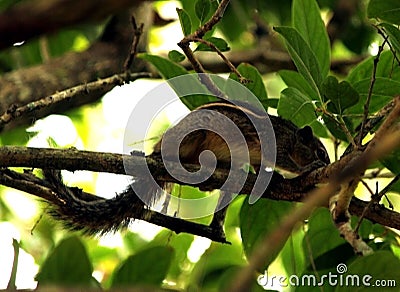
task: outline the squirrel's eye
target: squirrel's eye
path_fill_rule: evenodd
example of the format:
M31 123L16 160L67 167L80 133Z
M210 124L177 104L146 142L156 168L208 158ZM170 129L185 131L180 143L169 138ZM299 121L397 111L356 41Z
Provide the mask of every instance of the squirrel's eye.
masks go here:
M328 156L325 150L320 148L318 148L316 152L317 155L319 159L325 162L329 163L329 161L330 161Z

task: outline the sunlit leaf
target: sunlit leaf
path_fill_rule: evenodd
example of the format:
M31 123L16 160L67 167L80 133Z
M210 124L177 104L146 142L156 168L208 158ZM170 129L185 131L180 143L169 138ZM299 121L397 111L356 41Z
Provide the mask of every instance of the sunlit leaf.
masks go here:
M178 76L186 74L188 74L187 70L181 66L167 59L160 57L156 55L147 54L143 53L144 54L138 54L138 57L145 60L149 62L154 66L155 66L158 71L163 78L165 79L169 79Z
M400 80L400 66L395 66L396 60L395 60L391 51L383 51L379 58L379 61L377 65L375 77L389 77L394 80ZM372 78L374 63L375 56L372 56L357 64L356 66L352 68L346 79L349 82L354 86L356 82Z

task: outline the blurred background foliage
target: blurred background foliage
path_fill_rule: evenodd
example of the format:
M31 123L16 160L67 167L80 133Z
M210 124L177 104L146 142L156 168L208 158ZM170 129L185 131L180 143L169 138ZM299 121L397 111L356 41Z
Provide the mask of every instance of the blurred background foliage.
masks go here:
M296 203L261 200L254 205L246 204L246 196L238 196L229 208L225 226L226 236L231 245L224 245L188 234L179 234L141 222L136 222L127 230L99 238L89 238L66 232L42 211L47 208L46 204L26 194L0 186L0 259L1 271L0 288L5 288L12 273L14 251L11 238L18 239L20 249L16 282L18 288L34 288L39 280L40 285L76 285L95 288L114 288L136 285L177 289L219 291L230 283L260 238L278 226L281 218L289 213ZM325 274L335 272L338 263L345 263L354 274L371 274L376 279L396 279L400 285L400 253L398 233L364 219L360 227L360 234L377 252L366 259L357 258L350 246L339 236L327 209L318 209L290 238L268 270L271 275ZM153 80L140 80L110 92L99 102L68 111L62 115L52 115L37 121L29 127L20 127L0 134L1 145L24 145L38 147L58 146L98 151L121 152L124 130L130 110L141 96L159 83ZM398 50L400 18L398 14L385 18L378 0L319 0L322 20L326 23L331 49L332 65L335 60L348 60L348 65L329 73L337 79L325 83L325 92L329 92L329 86L338 86L345 79L361 96L371 77L373 62L382 38L377 32L376 14L393 29L390 39L390 44ZM256 50L286 52L285 45L272 28L276 26L292 26L292 0L232 0L222 20L209 35L223 39L232 53ZM82 52L101 37L110 18L99 23L78 25L13 46L0 52L0 71L2 75L27 67L44 63L53 58L72 52ZM149 28L148 53L167 58L168 52L174 50L180 51L176 44L183 36L175 8L180 7L188 14L192 32L211 16L217 6L217 1L183 0L179 1L153 1L153 9L156 16L153 26ZM109 197L124 189L129 180L120 176L79 171L74 173L64 172L66 184L82 187L86 191ZM376 76L382 78L377 84L379 91L371 105L373 113L377 111L395 94L400 92L399 62L386 47L380 59ZM271 112L285 112L284 107L279 108L277 103L292 95L290 91L281 92L299 77L289 72L267 69L259 62L254 65L262 75ZM347 145L346 136L327 119L315 121L314 129L323 140L333 159L336 142L342 142L337 150L340 154ZM378 170L388 176L378 180L380 189L387 184L392 176L399 174L397 151L389 158L372 166L371 172ZM328 108L340 115L353 134L358 123L363 103L362 97L359 103L349 105L347 109ZM177 109L163 114L153 132L158 135L175 119L188 110L182 105ZM387 197L396 210L400 210L400 184L396 183ZM0 12L24 1L1 0ZM370 194L361 186L356 193L359 198L369 199ZM367 270L360 267L359 261L376 264ZM198 7L206 7L206 15L199 17ZM324 291L336 291L338 287L324 285ZM193 189L182 187L181 194L192 193ZM255 281L253 291L264 291ZM320 291L318 287L307 287L308 291ZM302 291L306 288L292 287L292 291ZM395 0L389 0L387 5L398 5ZM169 59L180 62L179 54ZM198 52L210 57L213 52ZM281 290L279 285L265 287ZM375 190L375 181L367 182ZM385 198L382 203L389 207L389 201ZM207 223L210 217L199 221Z

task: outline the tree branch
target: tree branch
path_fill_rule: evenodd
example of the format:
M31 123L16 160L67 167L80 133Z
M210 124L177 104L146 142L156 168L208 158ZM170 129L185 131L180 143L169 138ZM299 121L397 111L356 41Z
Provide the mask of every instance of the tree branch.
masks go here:
M44 108L56 105L63 102L77 103L88 95L93 95L102 96L116 86L120 86L131 81L133 81L139 78L150 77L150 73L142 72L144 73L117 74L110 77L91 82L83 85L79 85L60 92L55 93L52 95L36 101L33 101L25 105L19 107L15 104L11 105L7 111L2 115L0 117L0 133L5 125L28 114L32 114Z
M62 28L82 23L98 21L104 19L108 16L122 11L130 7L138 6L143 0L105 0L101 1L91 0L82 1L66 0L37 0L33 1L24 1L14 5L0 14L0 49L8 47L17 42L26 41L38 36L56 31Z
M163 214L147 209L143 211L142 217L134 219L144 220L159 226L167 228L177 233L186 232L195 235L205 237L217 242L223 243L227 243L226 238L218 232L215 232L211 227L204 225L184 220L179 218L167 216ZM46 200L50 203L54 203L57 198L55 194L56 190L52 189L46 181L38 178L31 173L19 173L8 169L0 171L0 184L20 190ZM80 199L87 201L105 200L105 199L97 196L82 192Z
M67 149L56 149L34 148L15 146L2 146L0 150L0 168L11 167L63 169L71 171L82 170L120 174L127 174L124 167L124 160L129 169L136 169L143 164L143 153L133 153L133 155L85 151L81 151L73 148ZM307 193L314 188L314 184L328 182L329 178L340 172L344 168L360 153L352 153L326 167L292 179L285 179L277 173L273 174L270 184L262 197L276 200L295 201L300 202L307 198ZM365 218L377 223L400 230L400 214L382 207L375 203L365 214ZM165 169L163 163L160 158L151 155L146 158L148 168L158 181L180 183L176 179L172 178ZM218 168L207 181L194 185L203 190L217 189L225 182L229 173L228 169ZM368 203L353 197L349 209L352 214L360 216L363 212ZM241 193L250 193L256 179L256 175L249 173ZM184 164L184 167L190 171L194 172L199 170L199 165ZM127 173L133 176L140 177L141 172L133 173ZM328 207L328 199L320 205ZM9 187L17 187L16 183ZM380 212L372 212L376 209Z
M0 77L0 113L5 113L12 105L16 106L25 105L53 94L59 91L64 90L122 72L124 62L128 54L132 39L132 32L129 13L128 11L112 18L105 29L102 38L96 41L86 50L82 52L71 52L59 57L52 59L48 62L28 68L24 68L7 73ZM23 117L16 121L5 126L4 131L9 130L17 126L29 124L33 121L51 114L63 112L79 106L97 101L104 95L105 91L95 91L71 102L71 101L58 102L56 106L47 107ZM135 18L141 21L144 17L147 25L151 20L146 10L148 7L146 2L144 7L135 7L135 13L141 14ZM144 62L136 59L133 72L141 72L145 67ZM25 12L25 16L31 14Z

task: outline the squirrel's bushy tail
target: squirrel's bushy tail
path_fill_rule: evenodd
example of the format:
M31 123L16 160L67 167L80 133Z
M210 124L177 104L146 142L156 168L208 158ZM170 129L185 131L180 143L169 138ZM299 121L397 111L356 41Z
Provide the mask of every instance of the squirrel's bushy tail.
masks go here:
M143 218L143 212L146 208L140 197L139 199L130 185L126 190L111 199L105 199L96 197L83 192L80 188L68 187L63 183L60 170L44 169L43 174L52 190L55 192L55 198L51 203L50 209L49 213L57 220L62 221L65 227L70 230L79 231L89 235L98 234L104 234L110 232L114 232L123 227L127 227L132 220L136 218ZM149 185L145 182L138 180L134 182L145 188ZM151 194L153 190L146 190Z

